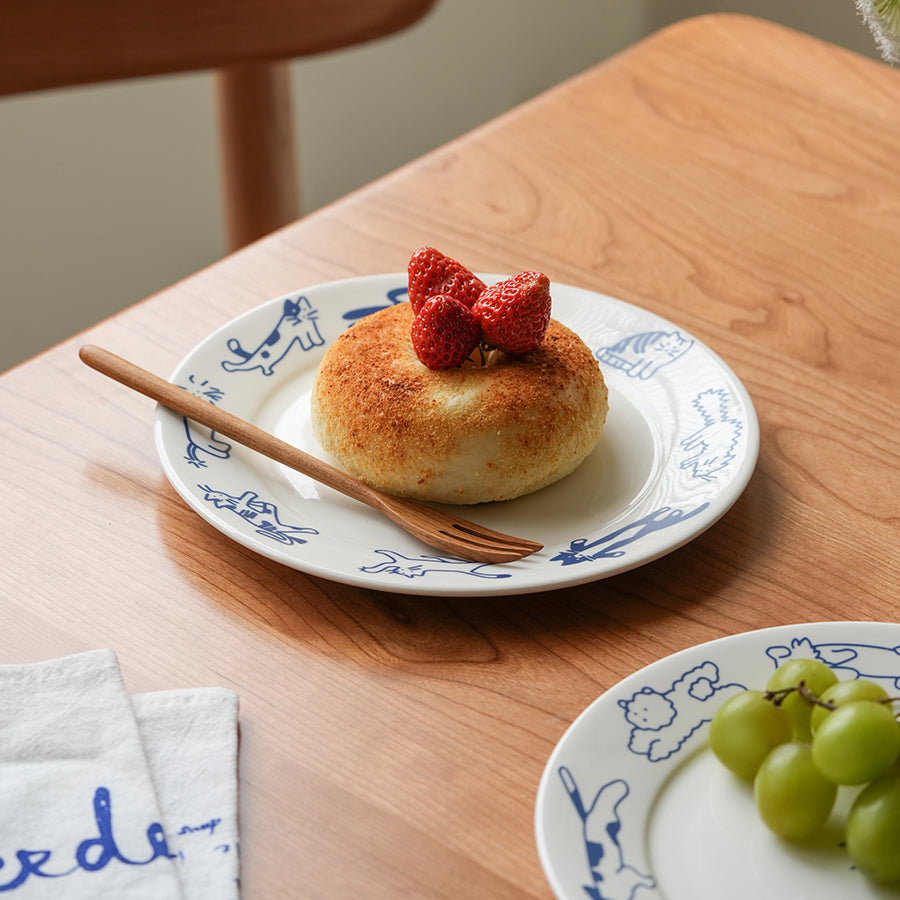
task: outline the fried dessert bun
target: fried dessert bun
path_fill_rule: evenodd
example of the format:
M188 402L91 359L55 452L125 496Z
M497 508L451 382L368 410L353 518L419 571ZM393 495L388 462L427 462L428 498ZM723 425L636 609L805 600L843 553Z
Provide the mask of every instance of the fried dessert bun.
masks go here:
M484 365L473 359L453 369L429 369L417 359L409 337L413 314L410 303L401 303L371 314L353 325L330 346L317 371L311 404L313 434L321 446L349 473L373 487L394 495L451 504L472 504L512 499L535 491L572 473L596 446L608 412L607 388L595 357L576 334L552 318L540 347L519 357L491 350Z

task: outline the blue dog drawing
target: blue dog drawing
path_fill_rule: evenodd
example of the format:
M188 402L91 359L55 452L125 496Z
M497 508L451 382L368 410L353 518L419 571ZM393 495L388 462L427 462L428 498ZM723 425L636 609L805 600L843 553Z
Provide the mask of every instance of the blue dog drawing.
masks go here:
M790 646L776 645L768 648L765 653L777 667L793 658L818 659L833 668L840 678L862 678L884 682L889 692L900 690L900 647L836 642L813 643L808 637L792 639Z
M428 555L413 557L406 556L396 551L376 548L375 552L386 558L369 566L362 566L361 571L374 574L388 574L401 576L412 579L426 576L431 572L464 574L487 579L500 579L510 577L510 573L483 571L487 564L473 563L465 560Z

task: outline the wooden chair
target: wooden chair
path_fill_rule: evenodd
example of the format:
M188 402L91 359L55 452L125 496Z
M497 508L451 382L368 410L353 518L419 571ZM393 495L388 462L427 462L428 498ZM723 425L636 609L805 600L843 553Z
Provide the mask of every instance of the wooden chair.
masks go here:
M437 0L4 0L0 20L0 96L61 87L200 70L215 70L228 246L233 250L298 217L299 202L288 72L288 60L376 39L403 29L421 18Z

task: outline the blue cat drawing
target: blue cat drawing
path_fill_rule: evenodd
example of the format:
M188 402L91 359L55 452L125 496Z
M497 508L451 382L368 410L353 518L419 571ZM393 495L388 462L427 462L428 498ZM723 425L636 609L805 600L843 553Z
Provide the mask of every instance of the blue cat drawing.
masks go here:
M296 344L306 351L325 344L318 328L318 311L313 308L306 297L299 297L295 300L288 299L284 301L279 319L266 337L253 349L245 349L237 338L227 340L227 347L238 360L223 360L221 364L227 372L247 372L258 369L266 376L272 376L275 367Z
M690 471L694 477L707 481L713 480L715 474L729 465L735 457L736 447L743 428L743 422L732 415L731 410L733 403L727 391L720 389L708 389L697 395L692 402L692 406L701 416L701 427L679 443L687 455L679 464L682 469Z
M598 350L595 355L600 362L622 371L629 377L645 380L651 378L659 369L684 355L693 345L693 339L684 337L678 332L652 331L631 335L610 346Z
M590 883L582 886L590 900L632 900L640 888L655 888L654 878L625 863L620 837L623 825L622 807L630 792L627 782L621 779L610 780L599 789L589 805L585 804L573 775L567 767L561 766L558 773L582 823L582 836L586 853Z

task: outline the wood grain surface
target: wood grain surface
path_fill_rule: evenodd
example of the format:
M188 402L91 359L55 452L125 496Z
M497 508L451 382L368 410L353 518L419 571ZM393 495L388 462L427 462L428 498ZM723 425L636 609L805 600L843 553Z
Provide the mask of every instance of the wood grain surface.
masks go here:
M577 714L604 690L648 663L700 642L773 624L833 620L897 621L900 568L900 306L896 262L900 229L900 75L882 65L768 23L738 16L711 16L680 23L359 192L251 246L4 375L0 382L3 565L0 569L0 658L11 662L38 660L102 646L114 647L131 691L220 684L241 694L242 895L246 898L551 898L534 849L534 793L550 751ZM150 435L153 405L78 363L77 348L90 340L163 375L212 330L262 301L294 289L341 277L403 270L413 249L430 243L484 272L542 269L555 281L579 285L635 303L678 323L712 347L743 379L762 426L758 468L741 498L715 526L683 548L637 570L580 587L516 597L428 598L363 590L304 575L235 545L188 510L163 477Z

